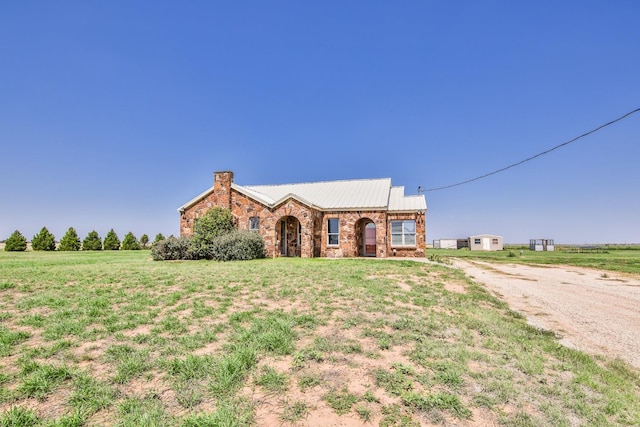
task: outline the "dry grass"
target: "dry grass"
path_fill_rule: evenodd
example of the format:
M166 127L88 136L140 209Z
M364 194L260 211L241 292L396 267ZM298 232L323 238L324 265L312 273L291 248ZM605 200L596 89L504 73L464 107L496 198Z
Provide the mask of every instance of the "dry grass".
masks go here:
M200 262L152 262L144 252L118 253L36 253L0 254L0 425L203 425L381 425L518 425L636 425L640 423L640 381L638 373L619 361L600 360L560 346L552 334L528 326L522 318L454 269L406 261L277 259L232 263Z

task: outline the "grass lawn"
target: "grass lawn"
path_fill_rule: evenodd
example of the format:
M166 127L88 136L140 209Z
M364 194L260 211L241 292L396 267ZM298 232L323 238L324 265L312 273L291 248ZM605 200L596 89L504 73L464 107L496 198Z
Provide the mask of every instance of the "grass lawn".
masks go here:
M636 274L640 274L640 248L635 247L631 249L621 249L609 248L604 252L586 252L578 253L567 250L559 250L552 252L538 252L517 248L494 252L444 249L427 249L427 257L436 261L441 261L451 257L475 259L494 262L534 264L553 264L572 265L604 270Z
M330 425L345 423L390 426L502 424L508 426L640 425L640 373L621 361L593 357L561 346L552 334L527 325L524 319L457 271L447 267L406 261L299 259L273 259L239 262L153 262L146 251L87 253L0 252L0 426L175 426Z

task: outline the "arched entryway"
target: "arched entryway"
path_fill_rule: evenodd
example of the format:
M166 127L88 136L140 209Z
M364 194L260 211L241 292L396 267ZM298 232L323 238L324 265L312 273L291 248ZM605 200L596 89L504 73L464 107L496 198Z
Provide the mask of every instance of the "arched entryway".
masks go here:
M301 257L301 223L295 216L284 216L278 222L276 228L276 239L277 237L279 255L286 257Z
M366 257L376 257L377 252L376 233L376 225L371 219L365 218L357 221L356 227L358 250L358 255Z

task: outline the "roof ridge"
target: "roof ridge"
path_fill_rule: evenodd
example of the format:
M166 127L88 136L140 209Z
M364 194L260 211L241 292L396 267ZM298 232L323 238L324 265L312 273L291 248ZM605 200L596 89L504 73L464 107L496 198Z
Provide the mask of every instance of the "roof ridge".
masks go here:
M367 178L349 179L333 180L315 181L294 183L276 184L269 184L247 185L241 185L244 187L272 187L289 186L296 185L319 184L332 183L347 182L370 181L379 181L386 180L391 181L391 178L387 177L382 178Z

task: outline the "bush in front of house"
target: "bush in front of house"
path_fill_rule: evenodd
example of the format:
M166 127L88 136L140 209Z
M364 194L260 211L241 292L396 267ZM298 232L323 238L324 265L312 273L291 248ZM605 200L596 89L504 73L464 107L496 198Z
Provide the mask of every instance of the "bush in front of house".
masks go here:
M244 230L236 230L222 235L214 239L209 248L210 258L220 261L245 260L257 259L265 257L265 248L264 241L261 235L257 233Z
M32 238L32 249L35 251L53 251L56 249L55 238L53 234L44 226L39 233Z
M213 255L211 252L211 247L215 239L233 231L235 227L232 214L230 210L219 207L214 207L208 211L201 217L195 219L193 231L193 246L194 258L201 259L213 259Z
M171 235L170 237L153 243L151 251L152 258L157 261L168 260L188 260L193 259L192 244L192 239L187 237L181 237L177 238Z
M16 229L13 234L5 241L5 246L4 251L25 251L27 247L27 241L25 237Z
M58 249L60 251L79 251L81 247L81 242L77 234L76 230L72 227L70 227L65 234L61 240Z

